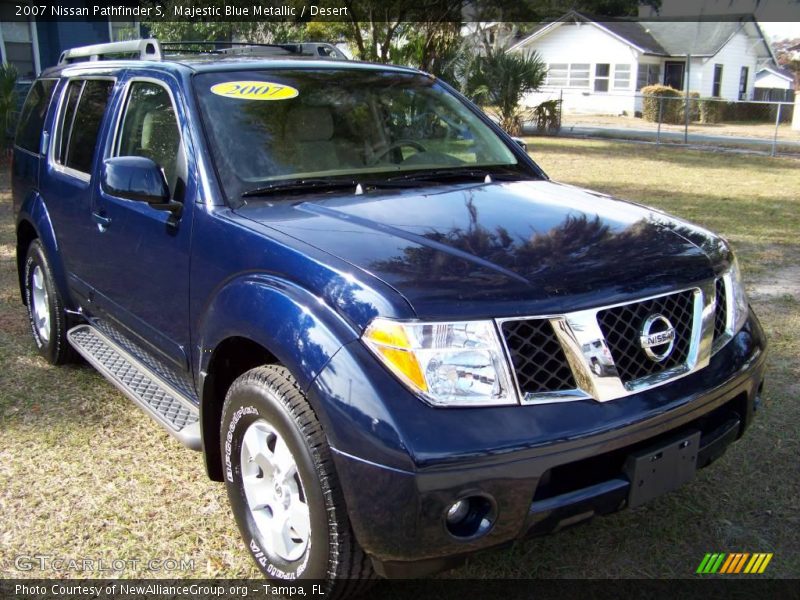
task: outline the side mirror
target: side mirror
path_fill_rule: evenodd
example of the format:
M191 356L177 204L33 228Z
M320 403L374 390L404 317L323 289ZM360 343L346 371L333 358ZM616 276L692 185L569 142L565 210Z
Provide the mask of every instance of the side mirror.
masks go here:
M106 159L103 165L101 177L101 188L105 193L124 199L144 202L159 210L172 210L169 188L162 170L157 163L147 157L133 156L123 156Z
M513 137L512 135L512 140L520 146L523 150L527 151L528 149L527 143L525 141L518 137Z

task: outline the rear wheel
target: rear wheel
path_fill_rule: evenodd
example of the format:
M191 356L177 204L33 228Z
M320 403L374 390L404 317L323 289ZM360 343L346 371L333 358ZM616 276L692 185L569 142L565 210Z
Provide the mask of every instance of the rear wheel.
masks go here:
M57 365L74 360L75 354L66 337L68 322L63 300L55 282L49 263L39 240L33 240L28 249L25 262L24 275L25 297L32 334L40 354L52 364Z
M325 581L328 597L343 597L362 590L374 577L370 561L358 545L351 530L326 438L312 408L288 371L279 365L255 368L239 377L228 391L222 413L221 446L228 495L237 524L251 554L264 574L271 579L312 579Z

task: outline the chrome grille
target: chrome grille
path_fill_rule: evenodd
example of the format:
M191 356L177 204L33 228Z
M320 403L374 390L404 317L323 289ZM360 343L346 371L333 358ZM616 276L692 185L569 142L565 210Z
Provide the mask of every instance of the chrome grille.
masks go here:
M727 325L727 302L725 282L723 278L718 278L715 283L716 293L715 319L714 322L714 341L720 340L726 333Z
M554 332L551 322L547 319L508 320L502 323L502 331L513 365L520 391L523 395L572 390L577 387L573 374L567 361L565 353Z
M692 337L694 306L694 290L690 290L602 310L597 313L597 320L613 358L620 378L625 384L647 376L657 374L686 363L689 354ZM648 316L659 314L667 318L675 329L674 347L670 355L660 363L649 358L639 343L643 325Z

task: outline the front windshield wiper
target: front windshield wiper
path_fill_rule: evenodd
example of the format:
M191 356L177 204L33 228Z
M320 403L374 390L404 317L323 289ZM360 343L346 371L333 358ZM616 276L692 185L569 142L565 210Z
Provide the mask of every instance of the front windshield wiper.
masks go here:
M333 191L352 188L354 194L360 194L371 188L403 188L417 186L421 184L442 183L453 181L512 181L528 179L529 177L522 173L508 169L495 169L466 168L434 169L397 174L378 179L352 179L314 178L283 180L242 192L241 198L269 196L275 194Z
M400 182L437 183L458 180L481 181L489 182L496 181L518 181L532 178L524 173L508 169L490 168L486 169L476 168L452 168L448 169L434 169L401 174L386 178L388 182Z
M349 180L319 179L303 179L301 180L290 180L278 182L246 191L241 194L241 198L265 196L278 193L312 191L324 191L351 188L356 188L356 182Z
M373 180L309 178L280 181L243 192L239 197L243 198L268 196L274 194L335 191L345 189L352 189L354 194L362 194L365 189L385 187L392 188L402 188L415 186L414 181L389 180Z

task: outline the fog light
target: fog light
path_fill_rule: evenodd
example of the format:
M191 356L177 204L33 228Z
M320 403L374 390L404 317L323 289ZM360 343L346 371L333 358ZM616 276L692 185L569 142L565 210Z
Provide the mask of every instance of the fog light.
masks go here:
M489 532L493 526L497 514L494 501L485 495L475 495L456 501L447 508L444 515L445 525L448 532L455 537L464 540L477 538Z
M451 505L447 511L446 518L449 525L454 525L464 520L464 518L468 515L469 509L469 501L466 499L462 499Z

